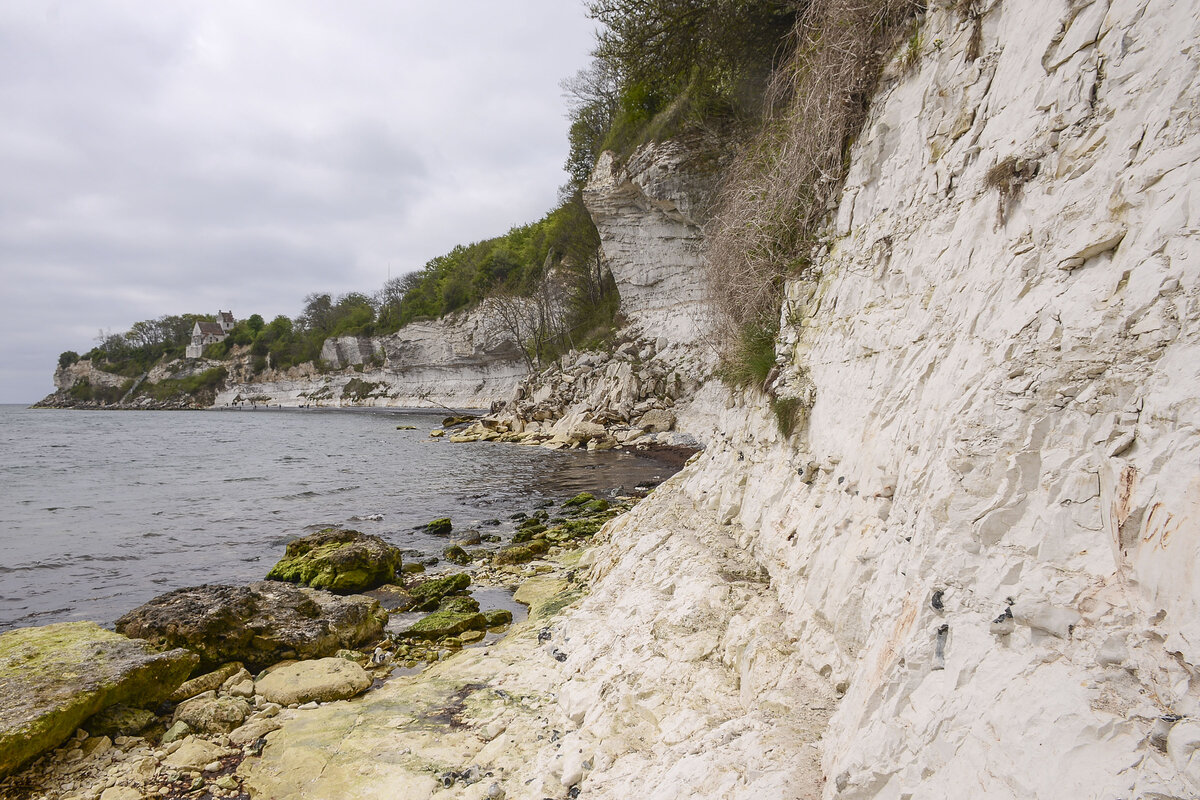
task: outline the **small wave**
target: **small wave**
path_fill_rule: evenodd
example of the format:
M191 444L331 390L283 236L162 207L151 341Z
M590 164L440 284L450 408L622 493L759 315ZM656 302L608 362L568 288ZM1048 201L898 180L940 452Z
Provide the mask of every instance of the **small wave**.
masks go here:
M268 479L264 476L247 476L249 477L229 478L224 479L223 482L228 483L246 482L255 481L264 481Z
M277 499L288 500L308 499L319 496L318 492L310 490L295 494L285 495Z
M142 538L156 538L161 537L165 534L158 532L147 532L142 534Z
M64 507L47 507L41 510L52 512L55 512L60 510Z

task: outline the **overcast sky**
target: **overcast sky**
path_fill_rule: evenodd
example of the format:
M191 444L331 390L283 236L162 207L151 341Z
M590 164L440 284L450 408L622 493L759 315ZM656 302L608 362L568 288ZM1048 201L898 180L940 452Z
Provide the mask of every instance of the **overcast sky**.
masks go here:
M456 244L492 237L550 211L565 176L567 122L559 82L587 64L594 29L579 0L504 0L325 2L216 0L0 2L0 402L33 402L53 390L51 376L60 351L91 349L99 329L123 332L136 320L189 312L296 316L308 292L376 291L388 277L416 269Z

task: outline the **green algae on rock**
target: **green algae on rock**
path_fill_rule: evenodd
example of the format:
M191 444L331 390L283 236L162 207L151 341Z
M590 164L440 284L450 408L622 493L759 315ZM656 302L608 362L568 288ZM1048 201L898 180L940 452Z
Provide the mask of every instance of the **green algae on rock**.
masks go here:
M472 613L480 611L479 601L469 595L451 595L443 598L439 601L436 611L451 611L461 613Z
M502 548L496 555L494 561L498 565L516 564L525 563L534 559L534 555L528 546L522 544Z
M438 639L468 630L482 630L488 627L486 618L483 614L475 612L437 611L416 622L400 635L406 638L413 638Z
M471 582L470 574L462 573L453 573L440 577L431 579L410 588L409 592L414 600L414 608L418 610L432 610L443 597L466 590Z
M87 718L115 704L153 705L163 700L184 681L199 660L197 656L181 649L158 653L145 642L134 641L90 622L74 622L12 630L0 635L0 776L6 775L25 762L62 742Z
M450 518L437 518L424 525L427 532L434 535L444 535L449 534L452 530L452 522Z
M582 506L587 503L594 501L596 499L593 494L586 492L582 492L563 503L563 507L569 507Z
M339 593L354 593L375 588L394 581L402 566L401 552L378 537L352 530L328 528L310 536L300 538L288 543L284 558L277 563L267 575L267 579L285 581Z
M459 565L469 564L471 560L470 556L460 545L452 545L443 550L443 556L446 560Z
M513 620L513 616L511 611L507 609L490 609L483 612L488 628L495 628L511 624Z

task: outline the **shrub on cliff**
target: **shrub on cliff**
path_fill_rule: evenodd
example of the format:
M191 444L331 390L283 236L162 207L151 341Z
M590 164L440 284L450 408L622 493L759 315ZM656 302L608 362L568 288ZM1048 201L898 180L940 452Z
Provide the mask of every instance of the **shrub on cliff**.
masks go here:
M589 171L600 151L610 148L626 155L640 143L668 138L693 125L709 124L718 119L755 119L762 105L763 91L775 66L788 55L788 33L796 22L798 3L787 0L589 0L588 13L601 24L594 56L597 62L563 86L576 100L572 113L570 172L578 184L585 179L584 158Z
M755 137L739 154L730 171L708 243L710 294L719 322L714 328L732 333L725 343L725 359L733 373L757 376L759 370L740 363L747 330L777 327L785 278L802 276L809 267L810 253L827 218L828 204L839 193L847 165L846 150L860 129L881 68L923 4L910 0L815 0L798 15L792 38L797 44L789 61L775 73L767 98L767 113Z

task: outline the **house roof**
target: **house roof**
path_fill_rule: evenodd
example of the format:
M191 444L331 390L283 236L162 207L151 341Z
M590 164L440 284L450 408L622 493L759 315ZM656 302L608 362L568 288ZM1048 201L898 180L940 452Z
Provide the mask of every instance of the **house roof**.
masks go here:
M209 334L214 335L224 335L225 333L220 324L215 322L196 322L200 334L203 335Z
M219 311L219 315L222 321L231 325L235 323L233 315L231 311Z

